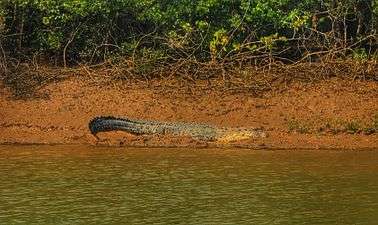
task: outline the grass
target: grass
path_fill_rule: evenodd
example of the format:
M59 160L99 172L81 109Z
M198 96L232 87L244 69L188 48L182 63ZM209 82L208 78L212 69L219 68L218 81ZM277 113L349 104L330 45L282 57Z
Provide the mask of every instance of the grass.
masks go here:
M359 133L362 131L362 127L364 127L359 122L352 120L354 121L349 121L345 123L344 127L346 132L350 134L354 134Z
M310 133L310 128L308 124L306 124L303 122L293 119L291 120L289 120L287 125L290 132L296 132L301 134L305 134Z
M351 120L345 121L347 120L338 119L328 120L322 123L320 123L317 127L307 122L298 120L299 119L293 119L289 120L287 124L287 128L289 132L295 132L303 134L316 133L324 133L339 134L343 133L352 134L361 134L370 135L378 133L378 112L372 118L370 122L364 123L358 120Z
M370 134L378 133L378 113L376 113L373 117L371 124L371 125L364 128L363 127L363 131L364 133L369 135Z

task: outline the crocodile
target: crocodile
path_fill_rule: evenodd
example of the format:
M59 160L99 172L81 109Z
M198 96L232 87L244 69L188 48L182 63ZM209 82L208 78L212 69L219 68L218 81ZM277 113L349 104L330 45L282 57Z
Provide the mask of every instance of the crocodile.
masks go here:
M136 135L164 135L187 136L197 140L211 142L219 142L224 143L242 140L252 138L266 137L265 133L262 129L256 128L235 128L217 127L205 124L177 122L164 122L145 120L140 120L125 118L118 118L111 116L103 116L99 117L96 117L89 122L89 128L92 134L96 136L98 132L117 131L124 131Z

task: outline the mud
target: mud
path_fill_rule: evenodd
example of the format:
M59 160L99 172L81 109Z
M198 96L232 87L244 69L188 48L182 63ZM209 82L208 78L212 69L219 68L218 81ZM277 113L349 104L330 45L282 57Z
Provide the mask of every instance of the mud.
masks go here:
M276 149L345 149L378 148L378 133L366 134L362 132L334 132L338 124L353 121L362 126L371 124L375 115L378 114L378 83L370 81L356 81L337 79L337 78L311 84L292 84L283 91L270 91L259 97L247 92L232 92L227 90L185 89L156 82L144 83L130 83L122 85L101 85L88 79L72 78L67 80L50 84L39 90L43 97L21 100L14 99L9 89L0 84L0 144L79 144L127 146L157 146L226 147L231 146L251 148ZM222 127L263 127L269 137L253 139L222 145L197 141L186 137L150 136L135 136L122 132L111 132L99 134L98 140L88 130L88 123L92 118L102 115L173 122L177 121L205 123Z

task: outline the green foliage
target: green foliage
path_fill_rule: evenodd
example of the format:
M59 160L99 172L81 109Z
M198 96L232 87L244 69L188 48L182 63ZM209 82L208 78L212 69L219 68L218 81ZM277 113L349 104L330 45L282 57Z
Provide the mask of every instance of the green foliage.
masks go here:
M369 135L374 134L378 132L378 114L375 114L370 121L363 122L359 120L354 119L354 120L333 119L318 123L317 127L314 129L310 129L310 127L306 127L309 129L318 131L320 133L325 132L329 132L333 134L347 133L350 134L364 134ZM289 121L289 130L293 131L297 131L297 132L301 130L302 124L294 120L295 121Z
M354 50L352 55L353 59L360 61L364 61L368 59L368 55L365 49L361 48L356 49Z
M277 42L281 41L285 41L288 39L285 37L279 37L277 33L275 34L264 37L263 36L260 40L267 49L272 50L275 46Z
M228 44L229 40L229 38L225 29L220 29L213 34L213 37L211 41L209 46L212 58L214 61L217 57L222 51L226 51L226 45Z
M289 120L287 125L290 132L297 132L303 134L309 133L310 131L310 126L304 123L299 121L299 120L291 119L293 120Z
M357 121L350 121L345 124L345 129L347 133L349 133L353 134L357 133L361 131L362 127Z
M124 55L132 55L137 51L154 50L168 54L177 54L181 57L193 54L203 60L221 58L231 52L248 51L254 52L258 47L264 47L268 50L282 47L282 43L296 35L305 35L311 24L311 16L318 11L332 9L331 12L344 12L346 7L353 6L355 1L347 0L340 7L332 8L332 1L306 0L302 1L282 0L237 0L233 1L223 0L162 0L158 1L148 0L64 0L60 1L52 0L3 0L0 4L0 29L9 34L20 34L15 37L5 40L8 47L8 51L21 52L27 49L34 53L52 54L56 56L65 56L73 60L101 60L109 53ZM373 12L376 19L378 9L377 0L373 0ZM172 51L165 51L168 45ZM253 42L258 43L251 45L245 44ZM351 14L350 9L347 14Z
M371 134L378 133L378 113L374 115L373 118L372 122L370 126L367 126L363 129L365 134Z

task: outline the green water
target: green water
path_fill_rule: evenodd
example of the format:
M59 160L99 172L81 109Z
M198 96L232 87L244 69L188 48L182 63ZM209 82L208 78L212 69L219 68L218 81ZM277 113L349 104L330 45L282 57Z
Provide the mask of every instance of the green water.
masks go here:
M378 224L378 151L272 151L226 150L164 149L136 149L85 147L79 146L0 146L0 224L202 224L342 224Z

